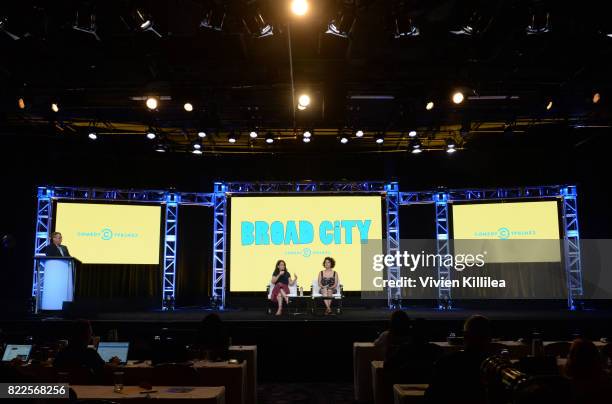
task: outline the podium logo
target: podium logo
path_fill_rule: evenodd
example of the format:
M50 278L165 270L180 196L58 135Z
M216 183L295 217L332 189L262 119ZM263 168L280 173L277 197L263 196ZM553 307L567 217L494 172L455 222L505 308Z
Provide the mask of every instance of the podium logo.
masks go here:
M104 241L109 241L113 239L133 239L139 237L139 233L135 232L118 232L114 231L110 228L104 228L99 231L81 231L77 232L77 236L79 237L98 238Z

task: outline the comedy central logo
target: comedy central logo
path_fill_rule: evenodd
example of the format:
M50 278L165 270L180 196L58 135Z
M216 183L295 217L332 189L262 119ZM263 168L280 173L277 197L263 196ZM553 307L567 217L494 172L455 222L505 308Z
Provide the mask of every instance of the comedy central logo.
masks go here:
M111 240L113 238L113 234L112 230L108 228L104 228L101 232L101 239L107 241L107 240Z
M531 229L523 230L512 230L507 227L501 227L494 231L478 231L474 233L474 236L481 238L497 238L501 240L505 240L509 239L513 237L518 237L533 236L537 234L536 230Z
M139 234L136 232L120 232L114 231L110 228L106 227L98 231L81 231L77 232L77 236L79 237L98 238L104 241L109 241L115 239L131 239L138 238Z

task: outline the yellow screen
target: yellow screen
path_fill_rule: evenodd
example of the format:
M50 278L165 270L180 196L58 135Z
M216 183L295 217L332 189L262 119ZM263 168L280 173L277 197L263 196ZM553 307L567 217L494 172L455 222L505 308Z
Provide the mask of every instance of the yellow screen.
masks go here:
M55 227L56 231L61 232L63 237L63 243L69 248L70 254L85 263L106 264L159 264L160 227L161 213L161 206L72 203L61 203L57 203Z
M345 291L361 291L361 249L363 240L379 243L382 238L382 219L381 196L315 196L247 197L231 197L230 290L234 292L263 291L269 283L277 260L282 259L286 261L288 271L293 276L298 274L298 285L307 291L322 269L323 260L328 255L336 260L335 270Z
M555 262L560 260L559 239L559 224L558 207L556 201L540 201L532 202L492 203L476 204L461 204L452 206L453 224L453 236L456 246L463 240L483 240L488 242L480 244L488 254L485 262ZM472 249L479 244L472 242L464 242L463 247L470 245Z

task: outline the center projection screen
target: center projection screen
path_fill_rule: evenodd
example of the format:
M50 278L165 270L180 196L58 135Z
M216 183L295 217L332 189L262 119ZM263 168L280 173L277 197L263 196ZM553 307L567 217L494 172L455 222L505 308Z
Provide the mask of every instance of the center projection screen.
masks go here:
M298 275L298 285L308 292L312 283L323 268L322 264L325 257L330 256L336 261L335 270L345 291L361 291L361 254L362 242L378 243L382 253L382 195L370 196L231 196L230 204L230 292L263 292L269 283L276 263L280 259L285 260L289 273Z
M161 206L143 205L108 204L84 203L72 203L58 202L56 208L55 230L62 233L63 242L68 248L71 255L88 264L159 264L160 250Z

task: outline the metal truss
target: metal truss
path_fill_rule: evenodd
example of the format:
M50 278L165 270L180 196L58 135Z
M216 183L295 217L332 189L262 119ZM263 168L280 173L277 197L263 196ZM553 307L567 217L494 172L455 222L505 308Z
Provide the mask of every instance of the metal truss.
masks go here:
M564 261L567 279L568 295L568 307L572 310L576 309L574 300L582 297L583 293L582 273L580 243L578 220L577 199L577 192L575 186L567 186L562 188L561 193L563 204L564 245Z
M34 255L42 254L44 249L49 243L50 234L52 223L53 208L52 204L52 200L54 193L53 189L43 187L39 187L37 191L37 209L36 224L34 246ZM42 290L44 282L44 267L41 265L40 269L37 268L38 263L35 261L33 270L32 295L34 298ZM40 291L38 288L40 285Z
M226 226L227 200L227 184L215 182L214 187L214 192L212 196L214 213L213 214L213 266L212 287L213 301L219 308L224 308L225 304L226 288L226 241L227 237Z
M167 193L165 200L164 248L163 269L162 292L162 308L166 310L174 306L175 292L177 246L178 236L178 207L181 199L179 194L172 193Z
M39 187L38 192L38 203L34 254L40 254L48 242L52 224L53 200L76 200L157 203L165 205L164 238L162 272L162 308L166 310L170 306L164 302L170 301L174 304L176 289L176 264L178 240L178 214L179 206L184 204L206 206L213 206L213 194L207 193L180 193L162 190L131 190L71 187ZM38 283L43 284L44 268L40 268L39 272L41 279L37 279L37 271L35 266L33 276L32 295L36 295L38 288Z
M558 198L562 198L563 207L562 211L564 230L564 264L566 273L568 293L568 306L571 310L575 309L574 301L583 294L577 202L577 192L575 186L551 185L553 186L539 186L504 188L476 189L453 189L436 192L431 191L413 192L399 192L399 205L430 203L435 203L435 211L437 252L442 255L450 252L449 240L448 213L448 203L454 202L480 200L478 201L494 200ZM450 289L441 287L438 289L439 307L449 308L452 304ZM448 268L438 267L438 280L442 277L449 280L450 274Z
M246 183L232 182L224 183L226 190L225 192L232 193L290 193L313 192L348 192L352 193L363 192L385 192L388 182L315 182L305 181L303 182L277 182L255 183Z
M435 193L433 199L435 205L436 249L438 256L445 256L450 254L448 203L448 194L443 192ZM443 309L447 309L451 308L451 291L450 287L442 286L442 282L438 288L438 308ZM438 271L438 280L449 280L451 277L451 269L449 265L444 265L445 260L438 260L437 273Z
M386 185L386 254L394 255L399 252L400 246L399 217L399 204L400 200L399 193L399 187L397 182L391 182ZM396 287L392 288L388 287L388 304L390 308L397 308L401 299L401 287ZM399 280L401 276L401 272L399 266L388 267L388 279L395 281Z

